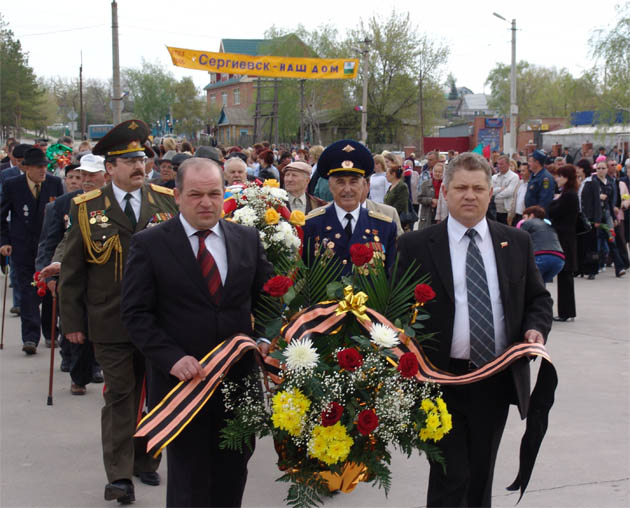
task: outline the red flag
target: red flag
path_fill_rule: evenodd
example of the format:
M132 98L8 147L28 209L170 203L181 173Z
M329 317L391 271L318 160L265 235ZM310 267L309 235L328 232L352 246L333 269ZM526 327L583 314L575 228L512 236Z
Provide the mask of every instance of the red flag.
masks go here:
M483 147L482 152L483 156L487 159L489 159L491 154L491 149L489 145L487 145Z

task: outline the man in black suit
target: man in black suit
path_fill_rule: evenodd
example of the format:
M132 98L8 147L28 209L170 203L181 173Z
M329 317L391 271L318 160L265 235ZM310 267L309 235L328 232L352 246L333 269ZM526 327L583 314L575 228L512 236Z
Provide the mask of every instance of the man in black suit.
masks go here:
M552 302L534 262L531 240L526 233L484 218L492 194L491 179L492 171L486 160L477 154L463 153L454 159L445 172L443 186L449 209L449 219L425 230L406 234L399 238L400 266L401 273L414 261L419 264L421 272L430 274L436 298L425 306L432 318L427 322L427 331L436 333L437 344L426 351L435 366L456 374L463 374L480 367L500 354L512 343L524 341L544 343L551 327L552 317ZM495 458L507 417L510 402L518 403L521 417L527 416L530 391L529 367L526 358L516 362L507 370L475 384L443 388L445 400L453 417L453 430L438 443L446 464L446 473L439 464L431 463L427 506L490 506Z
M253 302L272 273L272 265L267 261L257 230L220 219L223 202L224 185L220 168L214 161L201 158L190 158L178 169L175 195L181 215L132 237L123 285L122 316L133 341L149 361L149 403L152 408L180 381L189 380L203 373L199 361L219 343L236 333L252 334L251 315ZM219 432L226 416L220 396L215 394L194 419L168 447L167 506L240 506L247 476L247 462L252 454L248 451L240 453L219 449ZM253 358L246 357L230 371L229 377L240 378L253 370Z
M51 341L51 324L52 298L48 292L42 299L37 294L36 288L32 286L39 237L41 232L46 204L63 194L63 186L60 178L47 174L46 167L50 162L39 148L31 148L26 151L22 165L24 174L10 178L3 183L0 222L0 254L12 257L13 267L16 272L21 298L21 319L23 350L27 355L35 354L42 330L48 346ZM40 316L39 304L42 303L42 312ZM7 220L10 212L10 221Z

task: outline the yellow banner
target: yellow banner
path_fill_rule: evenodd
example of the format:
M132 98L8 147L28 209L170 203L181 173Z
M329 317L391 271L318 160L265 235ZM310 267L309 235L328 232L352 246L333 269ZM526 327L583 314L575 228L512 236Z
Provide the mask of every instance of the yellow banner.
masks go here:
M167 47L174 65L187 68L219 73L284 78L311 79L351 79L356 77L358 66L358 59L330 59L263 56L256 56L228 53L218 53L170 47Z

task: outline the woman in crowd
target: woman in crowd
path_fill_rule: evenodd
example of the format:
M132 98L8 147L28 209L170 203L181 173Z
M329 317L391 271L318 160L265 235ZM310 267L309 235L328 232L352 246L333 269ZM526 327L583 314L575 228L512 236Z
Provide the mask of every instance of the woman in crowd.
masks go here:
M403 171L395 156L393 156L393 160L385 157L386 163L388 166L386 177L390 185L384 197L384 203L395 207L400 217L404 213L408 211L409 199L409 193L408 188L404 181L402 181Z
M417 229L421 230L433 224L435 220L436 211L438 204L444 168L443 162L437 162L433 168L432 179L421 181L418 196L418 201L420 205L420 215Z
M522 219L522 215L525 208L525 197L530 176L529 166L527 162L523 162L516 172L520 175L520 179L514 190L514 193L511 206L508 215L507 221L508 225L516 225Z
M277 168L273 165L274 161L274 156L272 151L267 149L263 151L259 154L258 159L260 165L260 169L258 174L258 178L264 181L268 179L274 179L279 181L280 176Z
M369 196L370 200L379 203L383 203L385 195L390 185L386 175L386 163L384 158L381 154L374 155L374 172L370 178L370 189Z
M577 193L578 187L575 167L571 165L563 165L558 168L554 177L559 191L555 196L548 208L548 215L556 231L565 256L565 263L563 269L557 275L557 299L558 315L552 318L556 321L572 321L576 315L575 297L573 276L573 272L577 270L577 241L576 228L579 205Z
M531 235L536 264L545 283L550 283L553 279L562 269L564 265L564 254L556 232L548 220L545 219L545 210L538 205L534 205L525 209L523 213L523 220L516 225Z

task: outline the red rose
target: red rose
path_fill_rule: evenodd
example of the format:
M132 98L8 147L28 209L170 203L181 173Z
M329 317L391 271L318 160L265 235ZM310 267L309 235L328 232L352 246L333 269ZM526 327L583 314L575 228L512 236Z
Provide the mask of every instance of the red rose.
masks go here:
M356 349L352 348L347 348L337 353L337 359L339 364L341 368L352 372L362 365L363 359L360 353Z
M435 298L436 294L430 286L426 284L417 284L414 291L414 296L417 302L421 304L425 303Z
M344 409L339 403L335 402L331 402L321 413L321 420L324 427L332 426L339 421L343 413Z
M357 426L360 433L366 436L375 430L378 425L378 418L373 409L367 409L358 414L358 419Z
M41 287L37 289L37 295L41 297L44 297L46 294L46 289Z
M414 354L410 352L407 352L400 357L399 363L397 369L400 373L402 377L406 378L410 378L414 376L418 371L418 362Z
M263 290L273 297L281 297L285 295L289 289L293 285L293 281L289 277L278 275L268 280L263 287Z
M363 266L371 260L373 256L373 250L368 246L364 244L353 244L350 248L350 253L351 259L353 264L357 266Z

